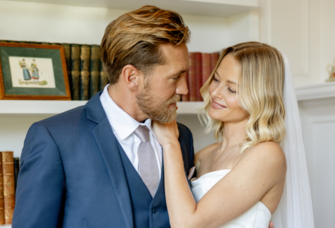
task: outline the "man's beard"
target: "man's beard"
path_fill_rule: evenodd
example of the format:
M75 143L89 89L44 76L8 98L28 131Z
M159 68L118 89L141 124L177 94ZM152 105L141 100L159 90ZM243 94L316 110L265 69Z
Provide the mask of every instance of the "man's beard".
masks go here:
M140 108L143 113L147 114L150 119L157 121L161 123L170 123L175 119L177 115L176 108L169 108L169 104L177 102L180 101L180 95L176 95L172 97L167 101L157 106L155 106L155 96L150 93L150 86L146 84L144 91L138 95L136 96L137 102Z

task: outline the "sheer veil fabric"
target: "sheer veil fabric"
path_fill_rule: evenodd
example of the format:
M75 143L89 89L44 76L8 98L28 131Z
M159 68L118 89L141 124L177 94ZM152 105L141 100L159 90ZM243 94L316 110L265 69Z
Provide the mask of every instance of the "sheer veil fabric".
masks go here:
M292 74L288 58L282 53L285 65L284 94L284 102L286 113L285 119L286 135L281 145L286 157L287 163L286 183L283 195L279 205L276 211L272 216L272 221L274 222L275 228L314 228L314 221L310 187L307 166L304 146L303 141L298 106L292 79Z

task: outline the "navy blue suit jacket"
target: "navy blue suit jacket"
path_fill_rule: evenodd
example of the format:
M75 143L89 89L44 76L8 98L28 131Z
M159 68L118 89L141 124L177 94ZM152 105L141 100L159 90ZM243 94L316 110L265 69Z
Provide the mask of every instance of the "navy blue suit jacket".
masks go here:
M118 142L113 133L112 129L99 99L101 93L97 93L86 105L33 124L27 133L21 158L21 169L19 175L16 196L16 204L14 212L12 228L54 228L58 227L75 228L95 227L100 228L110 227L121 228L134 228L133 215L128 186L119 151ZM183 155L186 175L193 164L194 156L192 135L188 128L183 125L179 124L180 140Z

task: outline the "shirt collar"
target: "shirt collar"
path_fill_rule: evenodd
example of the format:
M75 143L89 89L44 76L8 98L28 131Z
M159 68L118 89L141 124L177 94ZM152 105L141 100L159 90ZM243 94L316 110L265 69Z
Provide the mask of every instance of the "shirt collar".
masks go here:
M150 120L152 119L146 119L144 123L141 123L137 121L128 114L116 104L110 96L108 92L108 88L109 84L104 88L103 92L100 97L101 102L103 107L105 111L110 124L115 132L121 140L123 140L130 136L138 127L140 125L146 125L153 134L153 132L151 126L152 121Z

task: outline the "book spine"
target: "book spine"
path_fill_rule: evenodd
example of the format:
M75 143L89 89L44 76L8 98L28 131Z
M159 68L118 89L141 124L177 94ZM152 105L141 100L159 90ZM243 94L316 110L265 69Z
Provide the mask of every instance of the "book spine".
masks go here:
M20 159L16 157L15 159L14 157L14 180L15 186L14 184L15 190L16 193L17 184L17 181L20 168Z
M108 78L103 66L103 63L100 59L100 91L103 91L105 86L108 84Z
M4 203L4 210L5 224L11 224L12 222L13 215L15 204L15 198L14 177L14 171L13 152L11 151L4 151L0 154L2 154L2 163L3 181Z
M190 64L188 72L188 76L189 92L189 101L195 101L197 100L196 91L196 78L195 53L189 53Z
M198 52L196 52L195 55L196 76L196 97L197 101L203 101L200 91L201 86L202 88L202 53Z
M88 100L89 98L89 89L90 69L90 46L84 45L82 45L81 48L81 52L80 57L81 63L80 70L81 68L80 75L80 100Z
M189 92L185 95L182 95L182 101L185 101L183 102L188 101L189 101ZM188 70L185 74L185 77L188 90L189 91L190 91L189 87L188 78Z
M68 76L70 87L70 91L72 91L72 86L73 82L72 84L71 71L71 48L69 44L67 44L64 43L60 45L63 46L65 54L66 64Z
M211 72L213 72L217 63L219 59L219 53L211 53Z
M71 78L70 76L72 83L72 91L71 89L72 100L79 100L80 98L80 89L79 85L80 81L79 79L80 75L80 49L79 45L74 45L71 45Z
M3 179L2 162L2 152L0 152L0 224L5 224L4 209L4 198L3 183Z
M94 96L96 93L100 91L100 46L96 45L92 45L91 48L91 61L90 66L91 70L90 77L90 98Z
M202 53L202 85L204 85L210 76L211 72L211 54L207 53Z

